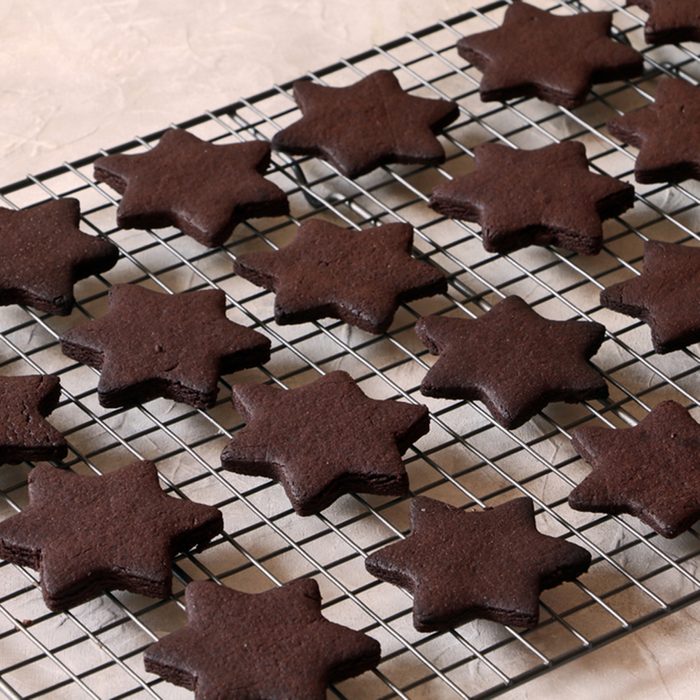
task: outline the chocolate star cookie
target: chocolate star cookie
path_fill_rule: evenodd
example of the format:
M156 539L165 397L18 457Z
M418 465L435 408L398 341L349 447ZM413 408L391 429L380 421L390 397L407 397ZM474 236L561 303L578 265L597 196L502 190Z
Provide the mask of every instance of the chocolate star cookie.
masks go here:
M139 285L116 285L109 292L109 310L106 315L70 330L61 337L61 346L65 355L102 371L97 390L102 406L111 407L141 403L157 397L166 397L199 408L211 407L216 401L218 380L221 375L265 363L270 357L270 340L261 334L227 319L224 293L219 290L192 291L170 295L152 291Z
M452 628L478 618L491 620L502 624L530 628L536 626L539 618L539 596L541 591L574 579L588 570L592 558L588 551L566 540L541 534L536 528L533 502L528 498L518 498L482 511L466 511L426 497L417 497L411 503L411 533L406 539L374 552L365 561L368 572L380 579L407 589L414 597L413 618L415 628L422 632Z
M445 152L435 135L459 116L458 105L452 101L416 97L403 90L394 74L387 70L378 70L350 86L337 88L323 86L304 80L294 83L294 96L304 117L274 135L272 144L275 149L293 154L316 156L328 161L347 177L355 178L387 163L416 163L435 164L445 161Z
M105 183L123 195L118 209L117 222L122 228L161 228L173 225L203 245L213 247L224 244L238 224L250 218L284 215L289 212L288 198L282 190L263 176L270 163L270 145L262 141L217 145L201 140L183 129L172 129L164 134L155 148L146 153L133 155L118 154L100 158L94 163L96 181Z
M519 150L496 144L485 144L475 149L476 168L472 173L436 187L431 194L430 207L452 218L477 222L481 225L484 248L491 252L507 253L531 245L555 245L578 253L591 255L600 252L603 239L602 220L619 215L634 204L634 187L614 178L589 172L584 144L572 141L533 150Z
M588 361L598 350L604 339L605 329L599 322L552 321L539 316L518 296L510 296L497 304L486 314L475 320L438 316L431 316L420 319L416 326L416 333L432 354L440 355L438 361L428 372L421 385L421 391L425 396L482 401L499 424L509 429L517 428L553 401L576 402L607 397L608 391L604 378Z
M224 528L221 513L214 507L167 496L159 487L156 466L151 462L137 462L101 477L82 476L44 464L37 466L29 475L29 505L20 513L0 522L0 558L39 570L41 587L46 605L52 610L64 610L92 599L109 590L122 589L152 597L166 598L171 592L171 558L173 554L207 542Z
M236 433L222 453L222 466L237 473L274 478L281 482L294 509L299 515L309 515L321 511L343 494L357 492L387 495L404 495L408 488L408 480L401 456L413 442L430 430L427 407L390 400L374 400L367 397L347 373L335 371L309 384L289 391L272 386L247 384L233 386L233 403L249 425Z
M691 178L700 179L700 89L681 79L663 78L659 81L654 104L642 108L612 120L606 125L613 137L640 149L635 164L635 178L639 183L674 182Z
M627 0L627 6L637 5L649 14L645 27L645 37L647 42L654 45L673 44L689 41L700 41L700 3L696 0Z
M432 265L413 259L410 254L414 230L409 224L390 224L355 232L316 219L302 224L292 244L277 252L258 252L241 256L235 263L236 272L252 282L275 292L275 319L280 324L300 323L330 316L372 333L383 333L389 327L399 303L447 291L445 276Z
M569 496L569 505L576 510L615 514L627 513L637 517L662 536L672 538L690 528L700 517L700 426L679 403L666 401L658 405L636 428L612 429L600 427L583 427L572 431L572 444L581 457L591 464L593 471Z
M367 635L328 621L321 615L321 599L318 586L313 579L298 580L260 594L248 594L224 587L210 581L194 582L188 585L185 592L188 624L148 648L144 653L145 669L172 683L194 691L196 700L248 699L325 700L327 685L358 675L377 666L381 654L379 643Z
M601 304L615 311L643 320L650 326L653 346L657 353L662 354L683 348L700 341L700 248L647 240L644 251L644 269L639 277L613 285L601 292Z
M79 229L80 205L77 199L67 198L49 202L21 210L0 209L0 305L22 304L47 312L59 315L68 315L74 305L73 287L76 282L89 276L107 271L116 264L119 254L117 247L105 239L83 233Z
M610 38L612 12L585 12L572 15L555 15L523 2L516 2L509 6L502 27L461 38L457 45L459 54L483 72L480 88L482 101L501 101L523 96L535 96L545 101L571 108L582 105L593 84L625 79L643 74L643 63L641 55L630 47Z
M44 419L57 407L60 396L60 381L58 377L50 375L30 375L28 376L8 376L0 377L0 464L40 460L62 460L66 455L67 449L65 438Z

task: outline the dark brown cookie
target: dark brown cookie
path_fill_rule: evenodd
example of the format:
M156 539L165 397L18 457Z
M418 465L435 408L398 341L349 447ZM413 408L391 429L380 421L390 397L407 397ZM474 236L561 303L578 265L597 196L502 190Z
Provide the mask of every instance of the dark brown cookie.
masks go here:
M700 342L700 248L647 240L644 251L643 272L638 277L611 286L601 292L601 304L613 310L642 320L650 326L654 349L661 354L684 348L693 343Z
M148 648L144 653L145 669L172 683L194 691L196 700L325 700L328 685L360 674L377 666L381 653L379 643L368 635L328 621L321 615L321 598L317 582L305 578L259 594L248 594L224 587L210 581L190 583L185 590L188 625L167 636Z
M423 632L452 628L478 618L520 627L535 627L539 619L539 596L541 591L574 579L588 570L591 560L590 552L561 538L542 535L536 528L533 503L529 498L518 498L482 511L466 511L426 497L417 497L411 504L411 534L405 539L375 552L365 559L366 569L376 577L407 589L413 596L413 618L416 629Z
M98 391L100 403L107 407L142 403L156 397L166 397L199 408L211 407L216 401L219 377L224 374L265 363L270 357L270 340L261 334L227 319L224 293L219 290L202 290L169 295L152 291L139 285L117 285L110 290L108 314L70 330L61 337L61 346L64 354L78 361L101 370Z
M252 282L275 292L275 318L278 324L300 323L331 316L372 333L383 333L390 325L399 303L447 291L445 276L432 265L413 259L410 254L414 230L409 224L390 224L354 232L317 219L302 224L293 243L279 251L257 252L241 256L235 263L236 272Z
M457 45L459 54L483 72L480 90L483 101L501 101L523 96L535 96L545 101L571 108L582 105L593 84L625 79L643 74L643 63L641 55L629 46L609 38L612 21L612 12L587 12L565 15L555 15L523 2L516 2L509 6L501 27L462 38Z
M213 247L224 244L238 224L250 218L285 215L290 211L287 196L278 186L262 177L270 163L270 145L263 141L218 145L201 140L183 129L172 129L164 134L155 148L146 153L132 155L118 154L100 158L94 163L96 181L105 183L123 195L118 209L117 222L123 228L159 228L174 226L203 245Z
M432 353L441 356L420 384L423 395L445 398L482 401L498 423L509 429L517 428L545 407L548 403L556 401L576 402L608 396L608 390L604 377L587 361L596 353L604 340L605 327L595 322L553 321L541 317L518 296L510 296L497 304L486 314L475 320L441 316L431 316L420 319L415 332Z
M583 427L572 431L572 444L581 457L591 464L593 472L570 493L569 505L576 510L614 514L627 513L637 517L662 536L672 538L690 528L700 517L700 426L679 403L667 401L660 404L636 427L624 429L612 429L601 427Z
M73 287L76 282L89 276L107 271L116 264L119 254L117 247L104 238L89 235L79 231L80 205L77 199L67 198L16 211L0 207L0 305L21 304L58 315L68 315L74 305Z
M408 479L401 457L411 444L429 431L429 416L425 406L390 400L369 399L346 372L335 371L307 385L287 391L273 386L248 384L233 386L233 403L249 425L236 433L222 454L222 466L237 473L274 478L281 482L294 509L299 515L308 515L322 511L341 495L353 492L403 496L408 490Z
M451 101L416 97L403 90L394 74L387 70L378 70L350 86L339 88L327 87L304 80L294 83L294 96L304 117L274 135L272 142L274 149L293 154L316 156L328 161L347 177L355 178L387 163L416 163L435 164L445 161L445 152L435 135L459 116L458 105Z
M647 42L654 45L669 44L675 44L688 41L700 42L700 3L696 0L627 0L626 6L638 6L649 14L645 27L645 37Z
M438 186L431 192L430 207L452 218L478 222L482 228L482 238L485 250L492 252L507 253L531 245L554 245L583 254L597 254L601 250L603 239L602 220L619 215L634 204L634 187L614 178L589 172L584 144L570 141L533 150L519 150L497 144L485 144L475 149L476 169L469 174Z
M613 137L640 149L635 164L635 179L641 183L674 182L691 178L700 179L700 89L681 79L662 78L658 84L655 103L614 119L606 125Z
M67 448L64 437L44 419L57 407L60 396L60 381L58 377L50 375L30 375L28 376L8 376L0 377L0 465L6 463L15 464L25 461L48 460L61 460L66 456Z
M137 462L101 477L82 476L44 464L37 466L29 475L29 505L20 513L0 522L0 558L39 570L42 592L47 606L52 610L64 610L92 599L109 590L122 589L152 597L165 598L171 593L171 558L173 554L207 542L223 529L222 515L216 508L167 496L159 486L156 467L152 462Z

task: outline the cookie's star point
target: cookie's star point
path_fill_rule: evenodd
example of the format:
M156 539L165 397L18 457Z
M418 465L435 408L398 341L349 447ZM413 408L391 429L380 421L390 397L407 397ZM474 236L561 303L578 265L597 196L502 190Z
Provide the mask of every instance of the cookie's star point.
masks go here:
M673 401L665 401L657 406L635 428L613 429L598 427L581 427L572 432L572 444L581 457L591 464L593 471L569 494L569 505L577 510L616 514L628 513L637 517L664 537L673 538L690 528L700 517L700 426L683 406Z
M421 393L432 397L482 401L499 424L509 429L517 428L552 401L577 402L607 396L607 385L603 377L589 362L604 340L605 328L596 322L552 321L539 316L520 297L511 296L496 304L489 312L475 320L431 316L420 319L416 326L416 333L429 350L439 355L439 359L428 372L421 385Z
M233 387L233 400L248 424L235 434L222 453L222 466L239 473L277 478L282 484L294 510L302 516L322 511L341 495L355 491L385 495L402 495L408 487L408 480L401 456L410 444L429 431L428 411L424 406L368 398L346 372L334 371L307 385L286 391L277 387L240 385Z
M430 207L452 218L478 222L482 228L483 245L488 252L507 253L531 245L553 245L584 254L596 254L601 250L603 239L602 220L621 214L634 204L634 187L612 177L592 173L589 169L584 145L575 140L532 150L520 150L497 144L485 144L475 149L476 167L472 172L435 188L430 199Z
M366 568L373 576L408 589L414 596L413 616L415 629L426 632L454 627L476 618L490 619L505 624L528 627L536 626L539 615L539 595L542 590L575 578L588 569L591 559L587 551L567 541L543 535L536 529L533 504L529 498L519 498L483 511L466 511L426 497L418 497L411 504L411 534L405 539L375 552L366 559Z
M333 164L344 175L351 178L358 177L382 165L396 162L433 164L444 161L445 152L435 135L458 117L459 112L456 103L447 100L421 98L403 91L393 71L379 70L346 87L325 87L303 79L294 84L294 96L302 112L302 118L273 136L273 147L287 153L321 157Z
M592 84L633 77L643 72L642 56L629 46L615 41L610 37L612 12L589 12L563 16L553 14L523 2L515 2L508 7L501 27L462 38L457 44L459 54L484 72L480 91L483 101L512 99L516 97L534 95L541 99L570 108L578 106L584 102Z
M292 700L324 700L327 685L358 675L376 666L380 658L380 645L369 636L325 619L321 613L321 600L318 586L313 579L302 579L263 593L250 594L223 587L211 581L190 583L184 591L188 621L185 627L163 638L147 649L144 655L146 670L194 691L196 700L240 697L283 697ZM231 663L222 663L224 651Z
M270 162L270 145L261 141L219 145L207 142L182 129L172 129L164 133L157 145L146 153L108 155L95 160L95 177L98 182L104 182L122 195L117 217L118 224L124 228L161 228L174 225L206 247L213 247L224 244L238 224L249 218L287 214L289 210L286 194L263 176Z
M224 374L264 363L269 359L270 341L266 336L231 321L225 316L225 294L219 290L200 290L169 295L152 291L139 285L117 285L110 290L109 309L106 315L70 330L61 337L61 346L65 355L101 370L97 393L103 406L131 405L160 396L187 403L198 408L211 407L217 399L219 377Z
M627 6L637 5L649 15L645 25L645 37L647 42L654 45L669 44L675 44L688 41L700 41L700 6L696 0L627 0Z

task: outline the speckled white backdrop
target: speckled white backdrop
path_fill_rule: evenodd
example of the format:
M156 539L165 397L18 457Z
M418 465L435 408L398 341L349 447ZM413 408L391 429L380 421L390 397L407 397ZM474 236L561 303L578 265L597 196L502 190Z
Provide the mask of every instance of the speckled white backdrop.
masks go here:
M435 21L467 10L474 0L150 0L0 0L0 152L2 156L1 181L8 182L119 143L264 89L274 82L281 82ZM568 665L513 692L509 697L545 698L566 696L570 700L589 698L696 698L700 677L700 645L697 632L700 624L700 605L696 605L615 644Z

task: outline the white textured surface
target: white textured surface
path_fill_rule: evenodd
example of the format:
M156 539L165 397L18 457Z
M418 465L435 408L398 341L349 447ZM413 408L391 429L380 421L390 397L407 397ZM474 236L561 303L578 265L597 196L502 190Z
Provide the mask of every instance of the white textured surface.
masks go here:
M106 0L90 2L83 0L0 0L0 53L4 75L0 92L2 176L4 183L112 145L229 102L328 63L466 9L470 0L198 0ZM512 692L509 697L634 698L692 698L700 678L698 630L700 606L696 605L615 644L585 657Z

